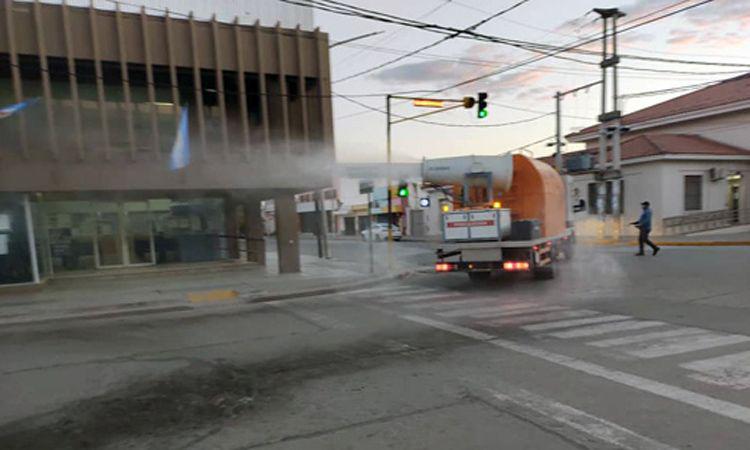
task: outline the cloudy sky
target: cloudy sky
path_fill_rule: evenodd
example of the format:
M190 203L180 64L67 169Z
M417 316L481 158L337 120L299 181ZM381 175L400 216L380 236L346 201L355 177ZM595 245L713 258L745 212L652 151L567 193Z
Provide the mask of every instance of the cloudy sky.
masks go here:
M349 77L441 39L438 34L324 12L315 11L315 21L333 42L376 31L382 34L331 49L333 92L353 96L352 100L383 110L385 98L361 96L376 93L441 89L471 78L490 73L534 56L531 52L502 44L484 43L460 38L448 40L419 54L361 76ZM394 152L399 161L415 161L424 157L472 153L495 154L554 135L554 115L529 120L554 111L554 93L596 81L601 77L596 66L567 60L547 59L444 92L441 96L457 98L483 91L489 92L489 118L477 120L475 110L456 110L433 116L430 120L448 124L482 125L521 122L513 125L479 128L449 127L408 122L394 126ZM750 0L716 0L690 10L623 33L620 37L620 53L630 55L641 55L684 60L750 64ZM701 0L528 0L517 8L482 25L476 31L489 35L553 45L564 45L600 31L601 23L591 11L595 7L618 7L628 14L619 22L624 26L643 15L652 18ZM351 4L395 15L457 28L466 28L520 0L345 0ZM334 109L337 154L341 161L382 161L385 157L385 116L344 99L335 98ZM621 63L620 94L627 94L692 85L732 77L742 73L744 68L662 63L627 58ZM599 89L594 87L563 100L563 132L567 133L593 123L599 108ZM624 99L622 109L627 113L682 93ZM394 113L406 115L422 112L407 103L396 105ZM542 143L527 147L539 156L551 150ZM569 54L578 59L596 62L597 57ZM597 42L586 48L601 50ZM688 72L680 74L663 71Z

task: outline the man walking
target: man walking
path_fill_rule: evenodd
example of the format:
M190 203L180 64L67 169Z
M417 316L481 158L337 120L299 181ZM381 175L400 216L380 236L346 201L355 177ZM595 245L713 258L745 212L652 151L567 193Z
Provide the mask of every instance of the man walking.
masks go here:
M649 236L651 231L652 219L652 212L650 208L650 202L644 200L641 204L643 211L638 221L630 223L640 229L639 230L639 252L636 256L644 256L644 244L648 245L652 248L654 257L659 252L660 248L650 241Z

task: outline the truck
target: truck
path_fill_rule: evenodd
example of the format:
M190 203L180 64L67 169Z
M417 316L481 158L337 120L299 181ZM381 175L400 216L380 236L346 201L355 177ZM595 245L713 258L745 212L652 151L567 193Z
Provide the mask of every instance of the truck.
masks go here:
M472 281L483 281L502 273L531 273L538 279L554 279L557 261L572 259L575 246L575 233L570 221L565 181L550 165L522 154L508 154L500 156L480 156L474 155L422 160L422 175L425 186L452 192L452 200L441 205L442 241L436 250L435 270L440 273L466 272Z

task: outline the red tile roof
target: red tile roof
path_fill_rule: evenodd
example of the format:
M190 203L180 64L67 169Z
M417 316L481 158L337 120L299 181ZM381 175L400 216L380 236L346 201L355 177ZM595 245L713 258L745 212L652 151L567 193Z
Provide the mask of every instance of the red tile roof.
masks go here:
M644 134L623 140L621 147L621 160L626 160L651 156L666 155L698 155L721 156L750 156L750 151L712 140L693 134ZM587 149L563 154L564 158L589 152L595 160L598 154L598 149ZM554 155L540 158L543 162L554 165ZM608 154L608 160L612 161L611 148Z
M723 106L744 101L750 100L750 72L740 76L725 80L719 83L634 112L623 116L621 120L624 125L631 125L661 118ZM599 125L593 125L577 132L569 134L565 138L573 138L596 131Z

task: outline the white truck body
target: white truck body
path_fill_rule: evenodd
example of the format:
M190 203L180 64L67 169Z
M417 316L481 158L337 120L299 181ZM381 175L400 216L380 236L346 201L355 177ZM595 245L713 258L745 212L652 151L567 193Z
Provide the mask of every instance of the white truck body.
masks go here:
M442 214L443 236L443 241L448 242L473 241L499 241L509 236L511 229L511 219L510 210L506 209L485 209L481 210L471 210L446 212Z

